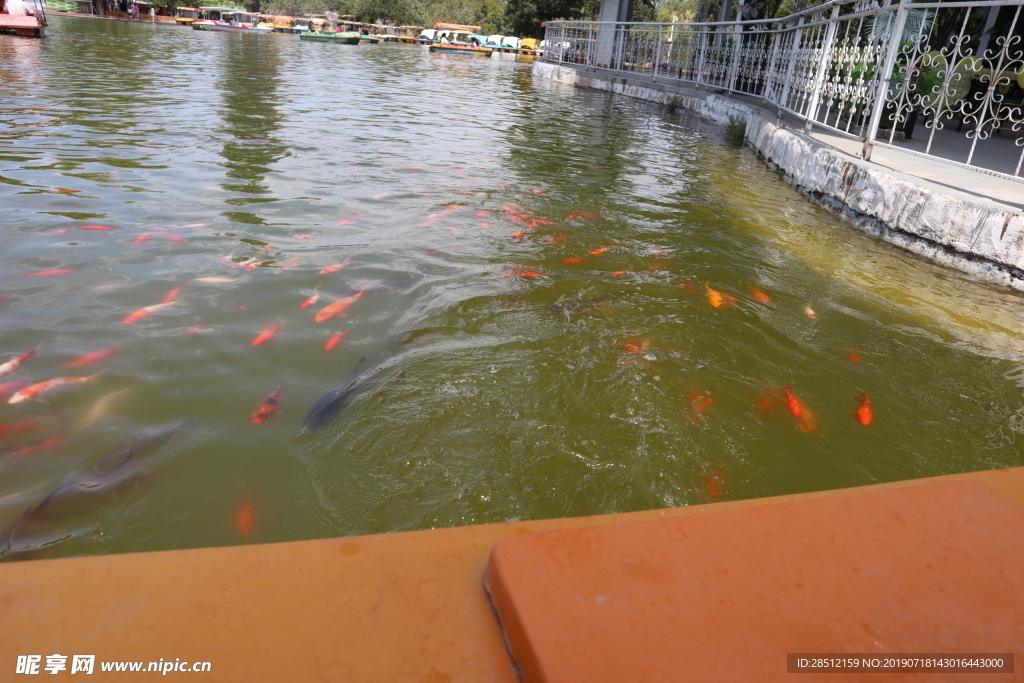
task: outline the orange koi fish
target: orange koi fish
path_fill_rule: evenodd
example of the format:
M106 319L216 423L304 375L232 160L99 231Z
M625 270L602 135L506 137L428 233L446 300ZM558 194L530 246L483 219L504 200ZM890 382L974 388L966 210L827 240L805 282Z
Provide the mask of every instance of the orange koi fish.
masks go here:
M343 315L358 299L362 297L368 286L364 286L361 290L350 296L329 305L319 311L314 317L315 322L323 322L332 318Z
M563 258L563 262L569 264L579 264L584 262L586 258L580 257L572 257L564 259Z
M109 231L113 229L105 226L94 225L90 225L88 226L77 226L79 229L97 231Z
M251 263L244 268L245 271L250 271L257 267L263 266L265 264L272 263L272 261L266 260L261 260L263 261L258 261Z
M279 409L285 380L282 380L279 386L269 395L265 398L257 410L252 416L251 421L254 424L263 424L275 415Z
M616 271L611 273L610 276L613 277L618 277L625 274L632 272L632 271L625 270L623 271Z
M541 272L527 271L528 272L523 272L519 273L520 276L533 278L536 277L540 277L545 274Z
M37 355L38 346L13 358L0 366L0 377L14 373L24 361L36 355Z
M812 319L816 319L817 318L817 314L809 307L805 307L804 312L808 317Z
M60 229L57 229L46 232L45 234L62 234L67 232L71 229L69 228L64 228Z
M665 268L669 263L663 261L661 262L655 262L649 266L649 270L652 271L661 269Z
M592 219L596 217L596 216L593 212L574 212L567 214L566 219L583 218Z
M0 401L8 398L20 389L32 383L31 380L20 380L1 384L0 385Z
M179 286L166 294L163 298L161 303L169 303L175 301L178 297L178 296L184 288L184 286Z
M31 455L39 453L52 447L64 441L67 437L55 437L34 442L19 448L0 452L0 457L7 457L25 455Z
M860 402L859 407L854 411L854 416L861 425L866 426L870 425L873 420L873 411L871 406L871 402L868 396L865 392L861 391L854 398Z
M239 508L236 513L234 522L236 531L243 536L250 536L255 527L256 519L256 510L255 505L251 498L247 497Z
M536 188L530 188L531 191L535 194L539 195L543 195L546 193L545 192Z
M814 416L804 403L797 398L790 390L790 384L783 388L787 410L793 414L796 418L798 427L801 431L808 432L814 431L816 426Z
M149 239L150 231L147 231L141 235L134 240L132 244L140 244L145 242Z
M524 238L524 234L520 231L517 231L512 233L512 239L515 240L520 240Z
M347 266L351 264L351 262L344 262L346 263L338 264L334 265L323 268L320 272L320 274L327 274L331 273L336 272Z
M63 365L64 368L80 366L102 361L112 356L117 353L118 349L117 347L101 350L88 353L75 360Z
M849 361L855 363L862 363L862 358L855 350L851 349L846 349L846 356Z
M703 414L707 413L708 406L712 406L716 404L713 398L705 394L701 394L693 398L691 402L691 407L696 413Z
M123 323L130 324L147 317L156 312L177 304L177 301L172 301L142 308L128 315L123 321Z
M708 467L703 470L699 476L700 480L699 487L700 494L706 499L712 502L721 500L728 490L729 485L725 472L716 467Z
M307 308L315 304L319 299L319 294L316 287L314 288L314 292L312 296L300 304L300 308Z
M750 285L749 290L756 301L763 304L767 304L772 302L772 298L768 295L755 287L751 286Z
M172 241L182 243L187 243L187 240L176 235L165 231L167 235L167 238Z
M255 346L261 345L269 342L273 339L280 328L279 324L274 323L270 325L253 340L252 345Z
M489 229L489 223L485 222L484 222L480 224L480 229Z
M590 255L595 255L604 253L608 250L604 248L598 248L587 253Z
M291 234L290 236L294 238L307 239L312 239L313 237L312 235L306 234Z
M444 210L447 211L457 210L465 208L467 208L463 205L451 205L445 207Z
M0 439L2 439L23 432L34 429L41 424L41 420L36 419L22 421L9 423L0 425Z
M343 220L338 222L338 225L344 225L356 222L367 216L363 215Z
M344 332L336 333L327 341L324 347L327 351L333 350L350 334L349 330Z
M217 260L218 263L224 263L230 260L234 255L233 251L232 253L222 257Z
M476 218L482 218L486 216L489 212L488 210L484 210L484 211L477 212L474 216Z
M438 222L438 219L432 219L424 222L418 225L420 226L417 227L426 227Z
M70 377L58 378L33 385L21 390L17 392L9 399L8 403L13 404L21 403L25 401L37 399L44 394L65 385L85 383L95 381L96 375L86 377Z
M24 277L46 277L64 275L73 273L75 271L68 269L56 269L52 270L41 271L37 272L24 274Z
M725 292L721 292L710 287L710 283L706 283L707 297L709 304L716 309L725 306L731 306L735 301L735 297Z

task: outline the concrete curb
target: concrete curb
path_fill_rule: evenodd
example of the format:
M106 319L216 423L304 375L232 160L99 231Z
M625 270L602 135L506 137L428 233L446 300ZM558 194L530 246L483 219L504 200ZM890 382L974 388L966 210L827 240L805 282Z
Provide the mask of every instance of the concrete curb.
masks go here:
M1024 215L989 203L941 193L872 168L868 162L854 161L815 139L775 123L776 116L766 110L722 96L675 85L651 82L538 61L533 66L533 74L562 83L613 93L692 111L721 125L737 121L745 124L745 138L766 162L809 199L828 208L859 229L930 260L971 275L975 278L1024 290Z

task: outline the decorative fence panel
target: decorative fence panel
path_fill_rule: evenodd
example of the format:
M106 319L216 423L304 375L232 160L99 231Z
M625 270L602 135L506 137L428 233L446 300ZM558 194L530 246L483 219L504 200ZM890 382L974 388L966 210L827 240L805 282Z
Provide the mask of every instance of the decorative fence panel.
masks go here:
M884 2L880 0L834 0L782 18L726 22L638 23L558 21L548 23L542 57L549 62L579 64L592 69L648 75L654 81L684 81L694 87L755 96L803 120L808 131L815 125L840 135L863 140L865 159L879 145L1022 181L1024 141L1024 0L976 0L972 2Z

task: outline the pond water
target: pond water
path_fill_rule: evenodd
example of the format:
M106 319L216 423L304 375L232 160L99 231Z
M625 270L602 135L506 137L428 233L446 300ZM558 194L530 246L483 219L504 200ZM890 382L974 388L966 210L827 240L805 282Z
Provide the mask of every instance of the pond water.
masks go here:
M178 27L55 17L44 41L0 36L0 363L37 346L37 352L0 383L96 376L33 400L1 406L0 471L0 554L22 558L263 542L655 508L857 485L1022 464L1022 303L1019 294L969 281L859 234L807 201L715 126L647 104L532 79L530 63L433 54L418 46L307 44L295 36L206 33ZM356 384L318 429L302 426L321 395L352 376ZM283 380L278 413L258 425L252 415ZM143 430L187 419L170 441ZM104 358L64 368L85 354L110 349Z

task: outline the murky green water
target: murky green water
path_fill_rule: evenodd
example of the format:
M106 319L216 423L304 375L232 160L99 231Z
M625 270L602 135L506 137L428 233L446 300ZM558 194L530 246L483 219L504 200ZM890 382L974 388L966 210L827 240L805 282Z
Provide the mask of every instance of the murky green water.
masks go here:
M95 381L42 401L1 406L0 424L40 419L0 443L0 526L7 525L61 484L97 474L80 472L141 429L184 418L195 421L167 446L139 456L136 470L14 535L12 549L51 543L34 557L283 540L672 506L855 485L1023 463L1020 295L969 282L864 237L812 206L745 150L728 146L716 127L642 103L532 80L528 63L429 54L421 47L391 45L349 47L300 42L295 36L210 34L174 27L55 18L45 41L0 36L0 361L42 345L9 381L101 373ZM348 377L363 356L369 373L336 420L320 430L302 430L303 418L322 393ZM249 421L261 402L286 377L280 412L262 426ZM345 316L317 324L314 312L365 287ZM180 302L130 324L122 320L181 286ZM116 347L116 355L92 365L62 369L81 354ZM861 390L870 397L874 421L864 427L854 416ZM253 347L254 338L273 323L281 327L271 342ZM811 413L790 413L783 386ZM351 333L331 352L323 344L337 332ZM264 250L258 268L232 268ZM707 287L722 293L722 307L712 307ZM44 270L73 270L65 275L25 277ZM300 309L316 288L320 302Z

